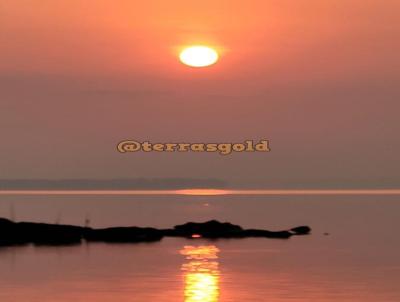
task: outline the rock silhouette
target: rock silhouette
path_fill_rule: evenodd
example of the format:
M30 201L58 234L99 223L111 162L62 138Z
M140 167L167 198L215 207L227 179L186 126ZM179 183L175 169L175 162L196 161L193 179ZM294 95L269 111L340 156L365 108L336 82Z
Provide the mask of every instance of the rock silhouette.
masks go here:
M240 236L243 232L243 230L240 226L229 223L222 223L215 220L211 220L211 221L200 223L189 222L185 224L175 226L173 230L169 232L170 236L181 237L191 237L195 234L205 238L227 238L242 237Z
M82 234L85 228L74 226L39 223L20 222L16 223L6 219L0 218L0 245L13 245L33 243L39 245L54 245L75 244L79 244L82 239Z
M310 233L311 232L311 228L307 226L300 226L298 227L292 228L291 231L296 235L306 235Z
M79 244L84 240L88 242L132 243L160 241L163 237L206 238L214 239L223 238L245 238L250 237L273 238L287 239L294 235L305 235L310 233L311 229L307 226L303 226L281 231L274 231L251 229L244 229L240 226L226 222L224 223L214 220L202 223L189 222L184 224L175 226L173 229L164 229L133 227L117 227L98 229L68 225L25 222L14 222L8 219L0 218L0 246L21 245L25 244L46 245L56 245Z
M115 228L95 229L86 229L83 235L83 239L90 241L112 242L119 243L123 243L148 242L157 241L161 240L164 236L163 231L153 228L127 227L113 227Z

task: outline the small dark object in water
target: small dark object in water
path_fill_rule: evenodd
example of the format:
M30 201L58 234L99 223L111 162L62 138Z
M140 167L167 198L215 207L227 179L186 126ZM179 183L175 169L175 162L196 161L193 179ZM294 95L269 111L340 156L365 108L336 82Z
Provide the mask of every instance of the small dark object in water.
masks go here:
M300 226L298 227L292 228L290 231L294 233L294 235L307 235L311 232L311 228L307 226Z

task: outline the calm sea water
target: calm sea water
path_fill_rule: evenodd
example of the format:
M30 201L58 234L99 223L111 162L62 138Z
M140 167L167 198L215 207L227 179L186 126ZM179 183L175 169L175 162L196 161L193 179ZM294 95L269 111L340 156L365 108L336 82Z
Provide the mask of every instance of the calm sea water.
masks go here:
M100 243L66 247L13 247L0 249L0 302L14 301L23 302L83 301L188 302L200 301L207 302L253 301L258 302L329 301L400 302L400 241L398 233L400 229L400 196L230 196L57 196L0 196L0 216L21 220L64 223L82 225L87 217L94 227L125 225L168 227L189 221L205 221L211 219L227 221L251 228L282 229L305 224L313 227L312 235L282 240L273 239L191 240L176 238L165 238L161 242L148 244L106 244Z

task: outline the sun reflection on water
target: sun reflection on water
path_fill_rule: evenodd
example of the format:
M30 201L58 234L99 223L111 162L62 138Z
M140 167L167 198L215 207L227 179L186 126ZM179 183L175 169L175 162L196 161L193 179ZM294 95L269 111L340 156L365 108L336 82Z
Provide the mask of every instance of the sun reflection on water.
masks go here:
M220 274L218 260L219 249L213 245L209 246L186 246L179 252L186 257L187 262L182 265L182 270L184 273L184 281L185 285L184 290L185 302L219 302L219 290Z

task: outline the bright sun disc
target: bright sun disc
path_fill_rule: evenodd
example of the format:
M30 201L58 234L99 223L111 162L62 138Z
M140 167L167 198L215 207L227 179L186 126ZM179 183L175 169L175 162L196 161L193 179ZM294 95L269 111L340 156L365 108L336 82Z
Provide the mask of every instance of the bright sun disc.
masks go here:
M209 47L203 46L193 46L184 49L179 55L180 61L186 65L193 67L204 67L209 66L215 64L218 60L219 56L217 52L213 49Z

